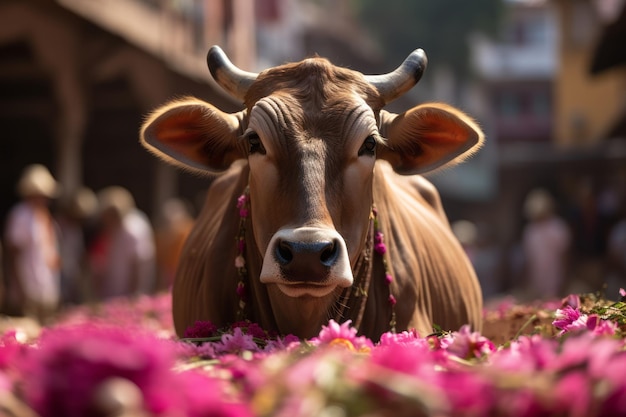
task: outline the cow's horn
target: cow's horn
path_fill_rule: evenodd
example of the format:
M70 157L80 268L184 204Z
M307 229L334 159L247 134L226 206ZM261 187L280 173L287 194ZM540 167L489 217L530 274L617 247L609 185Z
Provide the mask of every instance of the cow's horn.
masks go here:
M380 75L366 75L367 82L375 86L386 104L394 100L413 87L420 79L427 65L427 58L425 52L421 49L415 49L404 61L399 67L392 72Z
M207 57L207 63L210 71L213 77L218 84L233 96L239 100L243 101L246 94L249 88L256 79L258 74L241 70L230 61L222 49L218 46L212 46L209 51Z

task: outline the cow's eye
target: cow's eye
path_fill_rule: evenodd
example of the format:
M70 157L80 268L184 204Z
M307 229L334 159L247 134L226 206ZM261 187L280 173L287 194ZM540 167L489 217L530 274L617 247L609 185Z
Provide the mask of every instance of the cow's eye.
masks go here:
M369 135L364 141L358 153L359 156L365 155L369 155L371 156L375 155L376 145L376 139L373 135Z
M259 135L255 133L251 133L247 135L247 139L249 144L249 154L252 154L259 153L263 155L266 153L261 141Z

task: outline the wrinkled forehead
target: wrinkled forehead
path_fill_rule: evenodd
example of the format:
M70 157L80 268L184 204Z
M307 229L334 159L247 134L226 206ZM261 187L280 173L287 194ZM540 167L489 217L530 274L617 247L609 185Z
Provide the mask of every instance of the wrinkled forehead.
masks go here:
M288 64L268 70L260 74L256 81L251 87L245 99L251 124L257 124L260 117L268 120L264 123L274 123L287 130L305 130L311 134L324 134L324 132L338 132L345 129L347 124L354 123L358 120L368 120L374 123L382 104L381 100L376 89L366 82L361 73L334 66L324 59L312 58L293 64Z
M346 94L339 100L324 103L320 106L315 106L308 102L300 102L290 95L276 93L261 99L253 106L249 114L249 128L269 132L272 136L282 136L297 137L305 139L314 137L330 139L334 138L338 139L350 136L371 134L375 132L377 124L377 117L372 108L359 96L353 93Z

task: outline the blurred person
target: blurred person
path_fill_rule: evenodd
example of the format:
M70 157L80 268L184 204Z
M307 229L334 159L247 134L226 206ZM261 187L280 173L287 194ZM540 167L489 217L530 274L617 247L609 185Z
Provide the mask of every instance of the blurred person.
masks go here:
M50 201L58 195L58 184L45 166L38 164L26 166L17 185L17 191L21 201L12 208L7 218L5 233L5 242L8 254L7 258L9 281L9 301L20 307L24 314L37 320L43 324L48 321L57 309L60 299L60 254L58 249L59 241L58 232L49 208Z
M185 202L177 198L173 198L165 202L161 210L160 216L156 230L156 255L158 272L157 273L157 290L168 290L173 283L174 277L178 264L183 246L193 226L194 222L191 211Z
M96 212L98 204L95 193L91 189L83 187L78 190L66 203L61 206L57 218L60 232L61 278L61 304L74 304L82 302L86 299L86 283L87 279L86 262L86 243L85 228Z
M479 228L474 222L467 220L459 220L454 222L451 226L453 232L461 244L474 268L480 283L484 299L487 300L493 298L499 294L501 290L501 286L499 280L500 254L498 248L492 242L484 228Z
M128 296L134 296L153 292L155 284L155 255L154 234L147 216L136 207L134 199L130 192L123 187L112 186L99 191L98 196L100 231L90 249L90 263L95 295L98 300L105 300L113 297Z
M603 272L609 221L607 210L611 208L606 206L606 196L600 199L596 190L598 186L595 181L590 178L585 178L576 185L574 199L567 213L567 219L572 231L572 247L574 279L582 286L581 291L592 291L599 290L603 282Z
M562 295L566 284L567 258L571 243L571 234L566 222L556 214L554 199L545 189L533 189L525 200L523 210L528 222L523 231L522 244L526 282L531 297L546 299L554 298Z

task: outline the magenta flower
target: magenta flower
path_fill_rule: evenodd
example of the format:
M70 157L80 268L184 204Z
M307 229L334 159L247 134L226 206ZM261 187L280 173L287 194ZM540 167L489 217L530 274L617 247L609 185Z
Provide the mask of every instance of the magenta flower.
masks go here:
M263 351L267 353L277 352L283 350L290 350L300 345L301 341L298 337L290 334L282 338L278 337L274 339L268 341Z
M618 327L616 323L609 320L605 320L600 318L597 314L592 314L587 317L586 328L596 335L604 335L611 336L615 335Z
M230 353L240 353L246 351L256 352L260 349L254 341L252 336L243 333L242 328L238 327L234 329L232 334L222 334L221 341L214 344L214 348L216 352L221 354Z
M564 307L569 306L574 309L579 309L581 304L579 296L575 294L571 294L562 300L562 306Z
M539 334L530 336L521 336L516 340L512 341L509 347L505 349L501 349L493 353L490 360L494 367L505 372L532 372L544 370L553 364L556 356L556 351L558 344L556 340L542 338Z
M263 340L267 340L268 336L267 332L260 327L257 323L253 323L249 321L242 321L231 324L231 329L241 328L248 335L254 338L257 338Z
M383 232L376 232L375 235L374 240L375 240L374 244L374 248L377 253L381 255L383 255L387 252L387 248L384 242L384 237L382 233Z
M435 366L441 362L439 352L433 352L427 343L420 344L416 343L414 344L391 344L382 346L378 346L372 350L371 357L371 364L404 374L420 377L432 383L439 381L441 375L436 370Z
M184 338L206 338L215 336L217 332L218 328L214 324L209 321L201 321L199 320L195 322L193 326L189 326L184 333Z
M464 325L458 332L454 332L445 336L441 339L442 347L450 353L460 358L470 360L468 359L479 358L490 354L496 350L495 345L488 339L483 336L478 332L470 332L470 325Z
M572 308L568 304L565 308L556 310L555 319L552 324L561 331L558 335L563 335L564 333L569 332L587 329L587 315L583 314L577 309Z
M192 372L174 372L177 350L173 342L161 339L141 331L85 324L86 325L50 329L43 334L38 347L29 351L21 365L24 378L24 395L30 405L43 417L97 415L97 408L93 400L95 394L107 381L118 379L125 380L138 388L145 411L155 415L170 415L177 414L189 416L214 415L226 416L239 414L230 413L231 405L237 413L241 406L224 395L224 390L221 382Z
M313 344L341 344L347 342L344 346L348 347L352 346L355 350L366 350L370 349L374 346L371 340L363 336L357 337L357 330L351 326L351 320L348 320L340 325L338 323L331 319L327 326L323 326L318 336L310 340Z
M11 330L2 335L0 339L0 370L4 370L15 367L16 363L20 360L22 355L26 352L28 346L18 342L18 334L16 330Z
M398 333L387 332L381 335L380 341L378 346L388 346L400 344L405 345L417 345L427 347L429 346L428 341L425 339L420 337L417 331L414 329L410 331L405 331Z
M241 218L247 218L249 214L249 212L246 206L248 201L248 197L245 193L239 197L238 196L237 207L239 210L239 214Z
M552 410L555 415L565 415L575 417L584 417L592 415L592 383L583 371L574 371L566 374L558 381L552 392L552 401L555 403Z

